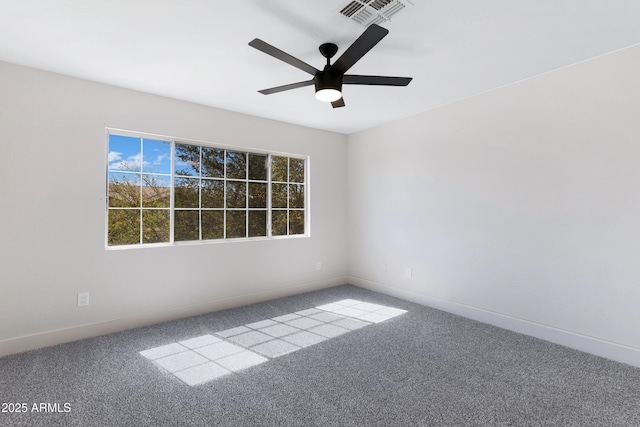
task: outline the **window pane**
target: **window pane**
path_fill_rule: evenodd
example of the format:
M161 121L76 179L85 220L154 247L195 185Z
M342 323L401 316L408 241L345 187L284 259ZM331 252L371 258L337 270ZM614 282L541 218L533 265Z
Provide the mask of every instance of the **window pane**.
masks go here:
M246 182L228 181L226 183L226 193L227 208L242 208L246 207Z
M227 178L246 179L246 153L231 151L227 151L226 162L226 168L227 166L226 175Z
M272 184L272 207L277 208L287 208L287 184Z
M202 147L202 176L205 177L224 178L224 151L225 150L221 149Z
M202 211L202 239L222 239L224 236L224 211L220 210L221 211Z
M139 172L141 169L142 158L141 145L141 140L140 138L117 135L109 135L108 162L108 169L116 171L132 171Z
M202 179L202 208L224 208L224 182L221 180L208 180Z
M267 211L265 210L256 211L250 210L248 214L249 214L249 237L263 236L267 236L266 229Z
M267 167L266 163L267 155L249 154L249 180L258 180L267 181Z
M199 211L195 210L195 211L190 210L188 211L175 211L174 224L174 241L199 240Z
M171 142L148 139L143 139L143 154L142 171L148 173L171 174Z
M176 208L199 208L199 178L176 178L175 181L174 195Z
M177 175L192 176L199 176L200 164L200 148L199 146L183 144L175 144L175 172Z
M272 210L272 235L276 236L277 235L287 235L287 210Z
M108 197L108 201L109 207L140 207L140 200L141 196L140 191L140 175L133 173L119 173L109 172Z
M140 243L140 209L110 209L108 212L108 246L136 244Z
M266 208L267 198L267 184L257 183L249 183L249 208Z
M169 210L163 209L152 209L148 210L143 210L142 215L142 231L143 243L155 243L168 242L169 240L170 227L169 214Z
M142 189L142 195L143 207L168 208L170 205L170 177L142 174L142 180L143 184Z
M304 184L289 184L289 208L304 208Z
M226 238L237 238L246 237L246 211L227 211L226 228Z
M272 181L287 182L288 178L288 158L286 157L272 156L272 164L271 177Z
M304 211L300 210L290 210L289 213L289 234L291 235L304 234Z
M303 183L304 181L305 163L305 159L300 159L290 158L290 168L289 170L290 182L296 182Z

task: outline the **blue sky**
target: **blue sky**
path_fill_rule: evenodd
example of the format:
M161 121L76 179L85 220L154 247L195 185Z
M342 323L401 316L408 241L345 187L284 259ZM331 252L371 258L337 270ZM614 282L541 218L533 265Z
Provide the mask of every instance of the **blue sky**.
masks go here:
M171 143L166 141L147 139L111 134L109 138L108 159L109 171L134 171L146 173L171 174Z

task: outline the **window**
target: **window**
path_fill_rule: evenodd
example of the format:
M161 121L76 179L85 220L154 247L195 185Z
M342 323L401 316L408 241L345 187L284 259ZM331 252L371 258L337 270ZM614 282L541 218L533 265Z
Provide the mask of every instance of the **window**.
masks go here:
M271 156L271 203L272 231L273 235L304 234L304 209L305 187L304 183L305 173L304 160L293 158L277 156Z
M306 205L307 157L248 151L238 148L227 148L136 135L128 132L108 133L107 243L108 247L198 241L212 241L228 239L261 238L305 235L308 222Z

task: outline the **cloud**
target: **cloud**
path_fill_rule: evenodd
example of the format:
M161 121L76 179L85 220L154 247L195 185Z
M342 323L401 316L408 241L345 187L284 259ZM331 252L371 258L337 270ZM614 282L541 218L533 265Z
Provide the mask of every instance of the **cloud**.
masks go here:
M194 165L189 161L185 161L178 158L176 158L175 161L176 165L176 169L181 168L187 168L187 169Z
M109 152L109 169L114 170L136 171L140 171L143 166L148 166L150 162L143 161L141 152L136 154L128 157L126 160L122 160L121 153L115 152Z
M158 165L162 164L163 161L170 158L171 157L167 154L161 154L163 155L159 155L153 163L154 165Z
M116 162L122 159L122 153L114 151L112 151L108 153L108 161L111 165L112 162Z

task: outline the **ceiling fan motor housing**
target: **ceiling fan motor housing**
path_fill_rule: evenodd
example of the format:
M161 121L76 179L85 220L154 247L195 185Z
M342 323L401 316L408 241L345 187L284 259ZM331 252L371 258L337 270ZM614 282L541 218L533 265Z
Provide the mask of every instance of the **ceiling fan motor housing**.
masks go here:
M342 79L343 75L335 73L328 71L323 71L316 73L314 79L315 88L316 92L323 89L333 89L342 92Z

